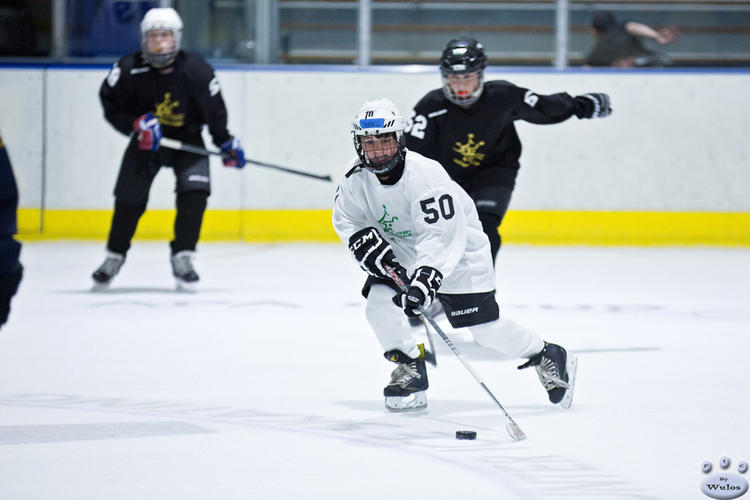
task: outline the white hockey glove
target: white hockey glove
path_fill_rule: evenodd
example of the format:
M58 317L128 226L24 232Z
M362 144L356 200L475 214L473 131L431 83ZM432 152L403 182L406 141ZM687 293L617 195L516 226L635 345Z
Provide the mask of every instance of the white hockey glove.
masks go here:
M428 266L422 266L417 268L406 292L400 293L393 297L393 302L398 306L404 309L404 313L409 317L416 317L422 314L419 310L420 305L425 310L429 308L442 282L443 276L438 270Z
M604 93L588 93L576 97L584 106L584 112L579 115L579 118L603 118L609 116L612 112L609 95Z
M374 227L368 227L357 232L350 237L348 247L352 253L362 269L371 275L380 278L388 278L388 274L385 268L386 265L394 269L400 274L405 275L405 271L394 254L391 245L386 241L382 237Z

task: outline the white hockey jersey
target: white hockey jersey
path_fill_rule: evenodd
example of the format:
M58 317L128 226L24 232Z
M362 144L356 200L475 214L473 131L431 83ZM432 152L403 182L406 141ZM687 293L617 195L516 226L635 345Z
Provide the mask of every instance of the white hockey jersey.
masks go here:
M396 256L411 275L419 266L430 266L440 271L444 276L439 292L449 294L489 292L495 289L495 278L489 242L482 229L473 200L452 180L439 163L407 149L403 175L394 185L381 184L376 175L363 167L355 167L361 162L357 158L350 163L349 172L338 187L333 210L333 226L345 245L354 233L366 227L375 227L391 245Z

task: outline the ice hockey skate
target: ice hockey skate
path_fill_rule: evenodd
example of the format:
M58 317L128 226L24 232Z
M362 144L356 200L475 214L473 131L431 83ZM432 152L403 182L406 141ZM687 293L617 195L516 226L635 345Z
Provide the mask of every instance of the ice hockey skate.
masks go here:
M117 275L123 264L125 259L124 255L108 251L105 260L100 267L96 269L92 276L94 281L93 290L97 291L107 289L115 275Z
M426 389L429 387L424 357L424 346L419 344L420 354L416 359L410 357L398 350L387 351L384 355L388 360L399 364L392 373L390 382L384 389L385 405L388 410L394 412L400 412L420 410L427 407Z
M577 366L577 358L573 355L568 355L564 348L556 344L545 342L543 350L518 368L524 369L532 366L536 369L539 379L547 392L551 402L567 409L571 407L574 389Z
M171 256L171 262L173 274L176 280L176 284L177 290L184 291L195 291L195 286L199 280L199 277L193 266L192 259L194 255L193 251L183 250Z

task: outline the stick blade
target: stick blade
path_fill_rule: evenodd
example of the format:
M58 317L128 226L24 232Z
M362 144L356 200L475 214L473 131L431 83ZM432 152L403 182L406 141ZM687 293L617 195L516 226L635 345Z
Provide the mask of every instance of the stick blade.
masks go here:
M517 441L521 441L526 439L526 435L518 425L514 422L508 422L506 425L506 429L508 433L513 439Z

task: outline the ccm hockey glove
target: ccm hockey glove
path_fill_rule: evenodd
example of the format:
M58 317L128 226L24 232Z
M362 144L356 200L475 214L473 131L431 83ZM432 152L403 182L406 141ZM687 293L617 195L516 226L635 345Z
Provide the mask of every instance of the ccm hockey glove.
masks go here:
M604 93L588 93L576 97L576 99L584 105L584 111L577 116L580 118L603 118L609 116L612 112L609 95Z
M136 119L133 124L134 131L138 133L138 149L155 152L160 148L160 141L162 137L162 129L157 117L149 112Z
M244 150L241 145L239 139L235 137L231 137L231 138L222 144L221 144L220 148L223 154L222 159L224 166L233 167L240 169L246 165Z
M417 268L406 292L394 296L393 300L396 305L404 309L404 313L409 317L416 317L422 314L419 309L420 305L425 310L429 308L436 295L437 291L441 285L443 276L438 270L428 266L424 266Z
M391 245L386 241L382 237L374 227L368 227L357 232L350 237L348 247L352 253L362 269L371 275L380 278L388 278L388 274L385 266L389 266L402 276L406 274L393 252Z

